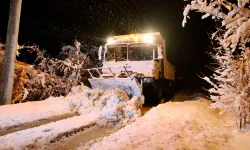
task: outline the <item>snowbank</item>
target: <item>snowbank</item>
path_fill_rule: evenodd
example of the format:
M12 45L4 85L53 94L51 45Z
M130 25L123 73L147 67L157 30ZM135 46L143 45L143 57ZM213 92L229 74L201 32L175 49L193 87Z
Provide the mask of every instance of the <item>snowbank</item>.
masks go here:
M107 123L116 124L120 121L122 120L133 121L140 116L141 116L141 111L140 109L144 101L143 97L138 97L134 96L131 100L128 96L126 92L119 89L110 90L106 90L104 91L99 89L95 89L93 90L88 88L84 86L80 86L73 88L71 93L69 94L67 98L66 98L70 105L73 111L79 114L95 113L99 114L99 122L103 125Z
M59 98L50 98L46 100L42 101L34 102L29 102L17 104L0 106L0 130L28 123L38 120L52 117L62 115L67 113L71 113L71 110L69 109L67 101L62 97L57 97Z
M21 150L24 149L42 149L46 146L45 145L50 143L51 142L52 142L61 136L74 131L77 130L93 125L98 119L98 115L92 114L88 115L84 115L78 116L63 120L44 125L38 127L20 131L13 133L0 137L0 150L9 149Z
M113 134L92 145L83 147L79 147L78 149L96 149L94 150L103 149L166 149L170 150L181 149L230 149L229 142L232 138L231 132L225 127L225 121L222 116L219 115L217 111L208 108L210 102L204 101L193 101L191 102L171 102L164 104L158 106L152 109L142 117Z

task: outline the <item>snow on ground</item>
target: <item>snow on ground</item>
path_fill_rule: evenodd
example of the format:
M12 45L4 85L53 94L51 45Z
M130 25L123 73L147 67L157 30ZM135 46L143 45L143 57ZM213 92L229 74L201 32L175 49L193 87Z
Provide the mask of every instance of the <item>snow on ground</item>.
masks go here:
M119 89L109 90L105 90L105 91L98 89L90 89L84 86L79 86L72 89L72 93L68 94L67 100L72 108L72 111L76 112L79 114L94 113L92 112L97 113L99 114L100 122L102 121L107 123L116 124L120 121L123 120L130 122L133 121L140 116L141 116L141 112L140 108L144 102L144 101L143 97L139 97L135 96L130 99L126 93L126 92Z
M30 123L38 120L48 118L65 114L70 113L86 114L94 111L95 112L100 114L104 120L108 120L110 122L116 123L122 119L126 118L130 120L130 119L134 119L140 116L140 111L139 106L143 103L143 99L136 97L134 97L130 100L127 94L123 91L118 89L105 91L98 89L93 90L82 85L73 88L71 93L65 97L51 97L43 101L22 103L20 104L8 105L0 106L0 130L21 125L26 123Z
M249 144L250 136L250 126L246 127L243 131L240 132L237 132L236 130L233 132L234 138L231 143L232 143L232 146L234 150L250 150L250 142Z
M16 126L23 124L32 122L38 120L52 117L62 115L67 113L71 113L71 112L66 101L60 97L58 98L50 98L44 101L30 102L18 104L0 106L0 130Z
M21 149L43 149L45 145L58 138L60 138L60 135L64 135L66 133L73 132L78 129L84 128L93 125L98 119L98 115L96 114L87 114L85 115L77 116L67 119L62 120L37 127L12 133L4 136L0 137L0 148L1 150L8 149L23 150Z
M38 102L32 102L21 104L10 105L4 106L0 106L0 120L2 129L8 127L15 126L45 118L55 115L59 115L71 112L78 114L79 116L62 120L37 127L16 132L0 137L0 149L15 149L36 148L40 148L55 138L64 134L83 127L96 124L102 126L106 126L111 124L115 125L118 123L122 125L132 122L142 114L140 108L144 101L143 97L137 97L135 96L130 99L126 93L119 89L110 90L90 89L82 85L72 88L72 92L65 97L60 97L56 98L52 97L44 101Z
M182 149L237 149L237 146L231 144L232 142L243 141L239 138L235 138L235 135L225 126L229 123L224 116L220 116L218 111L214 110L208 108L210 103L204 99L199 101L173 102L166 103L153 108L142 117L111 135L104 138L100 142L77 148L80 149L95 149L93 150L104 149L114 150L121 149L167 149L169 150ZM243 149L249 149L249 142L244 142ZM245 133L245 141L250 140L250 135L248 132L248 137Z

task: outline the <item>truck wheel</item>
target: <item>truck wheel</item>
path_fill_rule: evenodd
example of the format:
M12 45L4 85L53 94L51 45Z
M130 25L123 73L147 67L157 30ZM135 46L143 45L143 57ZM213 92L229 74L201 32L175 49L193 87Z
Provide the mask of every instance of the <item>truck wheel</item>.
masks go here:
M162 89L155 86L150 86L148 87L144 87L143 94L144 95L146 100L145 102L149 104L155 105L156 106L161 103L161 101L163 97L163 93Z
M160 88L154 87L156 88L156 92L157 104L165 103L163 102L165 101L163 97L163 92L162 88Z

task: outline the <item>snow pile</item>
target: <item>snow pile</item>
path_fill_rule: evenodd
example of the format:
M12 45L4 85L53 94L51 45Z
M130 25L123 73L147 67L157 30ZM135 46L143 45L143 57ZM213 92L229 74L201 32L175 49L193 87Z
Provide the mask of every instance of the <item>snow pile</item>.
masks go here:
M92 114L90 115L83 115L74 117L67 119L62 120L37 127L12 133L4 136L0 137L0 148L1 150L8 149L22 150L23 149L44 149L45 145L50 143L56 141L62 137L60 136L68 135L66 134L71 134L79 130L81 130L94 124L98 118L98 115L94 115ZM13 143L14 140L14 145Z
M204 101L194 101L190 102L177 102L173 103L171 102L163 104L151 109L146 115L138 119L134 122L132 124L128 125L117 132L109 136L104 138L100 141L91 145L83 147L79 147L78 149L115 149L177 149L229 149L229 142L232 138L232 136L226 127L222 116L219 115L217 111L208 108L210 102Z
M109 123L116 124L123 119L124 120L129 121L133 121L141 115L141 111L140 108L144 102L144 100L141 96L140 98L135 96L131 99L128 96L126 92L119 89L110 90L93 89L89 89L89 88L82 85L72 88L72 91L66 98L72 110L73 111L78 113L79 114L93 113L94 112L100 115L100 122L104 123L105 122Z
M33 102L19 103L21 104L6 105L0 106L0 130L20 125L27 123L31 123L31 122L55 116L59 116L64 114L71 113L71 111L68 106L68 102L63 99L63 97L59 97L57 98L50 98L46 100L42 101Z

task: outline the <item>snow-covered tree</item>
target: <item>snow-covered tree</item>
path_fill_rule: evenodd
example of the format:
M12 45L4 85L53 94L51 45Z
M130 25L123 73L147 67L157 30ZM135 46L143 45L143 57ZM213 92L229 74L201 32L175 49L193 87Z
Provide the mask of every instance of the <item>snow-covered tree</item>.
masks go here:
M218 67L214 67L214 74L210 77L201 77L213 86L208 90L211 94L211 99L216 102L211 106L214 108L221 108L222 112L229 111L233 111L236 117L237 123L239 129L246 125L250 120L250 83L249 72L250 68L249 64L250 58L249 43L250 23L250 19L249 0L239 0L235 1L223 0L192 0L191 3L186 6L183 13L184 17L182 24L183 28L187 22L187 20L190 10L193 10L204 14L201 19L204 19L210 17L216 21L221 23L221 26L211 35L212 39L216 41L219 46L215 48L217 53L210 55L216 60Z
M54 58L46 57L44 52L41 51L37 49L37 51L38 55L37 60L39 63L35 68L47 73L51 75L55 75L65 79L70 80L76 85L77 85L81 82L85 84L87 84L87 80L89 76L88 72L85 69L96 67L100 66L101 64L99 60L97 59L98 57L98 52L99 48L97 47L93 47L89 49L87 53L83 53L81 50L81 43L76 40L74 44L76 45L72 46L70 45L64 46L62 48L62 50L57 58Z
M91 68L93 67L97 67L101 65L99 60L97 58L98 47L92 47L92 49L87 50L87 53L83 53L81 50L81 43L76 40L73 47L72 45L63 46L61 51L58 57L54 58L48 57L45 52L40 50L38 47L32 50L37 53L37 57L36 62L39 63L33 67L36 71L32 70L28 73L33 77L29 79L30 85L39 87L32 89L36 89L37 91L32 93L40 93L41 96L38 98L43 99L47 98L50 96L58 96L65 95L69 93L71 88L78 85L82 84L88 85L89 73L85 69ZM43 78L43 84L39 81ZM39 88L45 90L38 90ZM36 85L35 82L39 82ZM29 89L32 90L31 86ZM29 98L30 93L27 98Z
M98 53L99 47L89 46L88 49L84 49L85 53L81 52L81 43L75 40L74 46L69 45L63 46L61 51L58 57L54 58L48 56L45 51L40 50L38 46L21 46L21 48L25 48L24 52L26 52L25 57L30 57L26 55L26 54L33 53L37 54L36 60L34 65L31 65L16 61L15 68L14 82L13 97L12 103L15 103L33 100L42 100L47 98L51 96L63 96L67 95L70 91L72 87L79 85L83 83L88 86L88 80L87 80L89 76L88 72L84 70L88 68L97 67L101 65L100 61L98 59ZM2 61L4 53L4 45L0 43L0 69L2 66Z
M3 60L4 52L3 48L4 46L1 42L0 44L0 70L2 70ZM1 82L1 78L0 76L0 80Z

